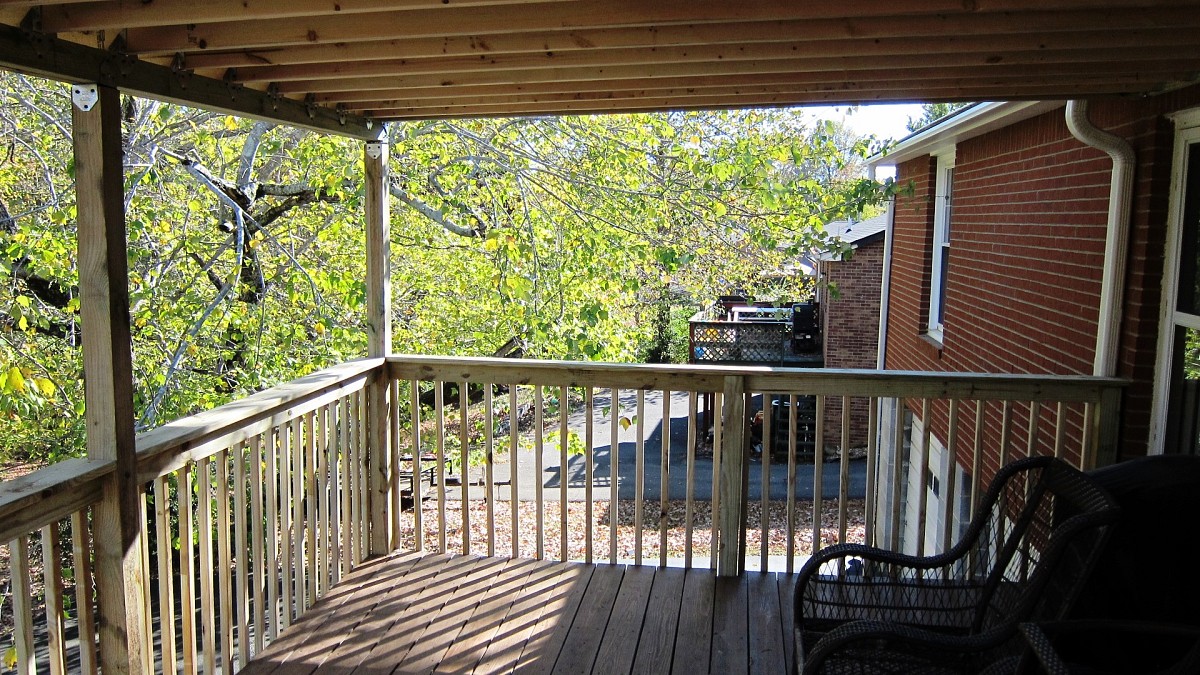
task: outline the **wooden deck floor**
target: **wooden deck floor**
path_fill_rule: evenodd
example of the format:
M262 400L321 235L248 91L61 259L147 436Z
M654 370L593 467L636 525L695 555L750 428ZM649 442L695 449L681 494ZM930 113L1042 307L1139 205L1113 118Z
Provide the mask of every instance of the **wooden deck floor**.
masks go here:
M530 561L466 556L399 554L366 564L347 578L242 671L249 674L354 673L649 673L787 673L791 662L791 593L794 576L751 572L738 579L717 579L711 571Z

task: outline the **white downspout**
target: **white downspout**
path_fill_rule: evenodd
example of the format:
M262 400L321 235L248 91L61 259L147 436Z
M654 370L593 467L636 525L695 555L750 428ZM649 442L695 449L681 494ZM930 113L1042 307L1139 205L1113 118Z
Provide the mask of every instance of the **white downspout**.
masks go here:
M1122 309L1134 174L1135 157L1132 147L1122 138L1093 126L1087 116L1087 100L1070 100L1066 107L1066 123L1074 137L1089 146L1105 151L1113 160L1111 177L1106 239L1096 349L1093 374L1097 376L1112 376L1116 374L1120 332L1123 315Z
M886 348L888 332L888 318L890 287L890 273L893 245L894 213L895 197L888 199L887 208L884 248L884 253L881 282L880 303L876 369L881 370L885 369L886 363Z

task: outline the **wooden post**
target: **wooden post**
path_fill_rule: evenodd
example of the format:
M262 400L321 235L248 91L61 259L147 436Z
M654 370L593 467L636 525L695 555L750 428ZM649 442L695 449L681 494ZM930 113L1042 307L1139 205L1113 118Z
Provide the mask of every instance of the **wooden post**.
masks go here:
M1116 463L1118 459L1120 440L1120 428L1122 393L1122 388L1115 386L1110 386L1102 389L1100 402L1096 407L1096 415L1095 419L1096 429L1093 436L1095 440L1096 447L1088 468L1098 468Z
M714 515L714 523L717 530L717 576L738 576L741 568L741 534L745 524L746 494L745 454L744 450L745 414L744 378L737 376L724 377L724 387L722 413L722 434L720 455L719 512Z
M366 184L365 210L367 266L368 356L385 357L391 350L390 275L390 241L388 147L382 140L366 143L364 157ZM367 405L368 451L365 460L369 462L370 472L369 554L382 555L391 551L393 546L391 539L393 465L388 443L389 415L388 395L390 380L384 367L369 389Z
M120 91L106 86L76 85L73 128L77 199L78 255L85 382L87 452L90 459L115 460L116 469L103 488L103 498L94 511L95 578L99 597L100 668L105 674L137 674L151 672L145 658L148 633L144 614L146 591L141 558L141 486L137 483L132 364L125 226Z

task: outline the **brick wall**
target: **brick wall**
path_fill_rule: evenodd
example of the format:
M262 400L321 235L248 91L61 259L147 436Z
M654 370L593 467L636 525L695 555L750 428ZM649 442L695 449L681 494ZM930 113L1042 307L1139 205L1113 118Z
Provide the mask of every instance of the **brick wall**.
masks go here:
M826 368L872 369L876 367L882 274L885 245L882 237L856 248L848 260L821 262L821 268L825 281L837 288L836 297L823 288L822 293L824 348L824 363ZM865 447L867 440L868 416L868 400L855 398L851 402L851 420L850 447ZM825 403L824 425L826 442L835 446L841 443L842 399L832 396Z
M886 366L890 369L1008 373L1091 374L1096 338L1111 164L1108 156L1075 140L1066 127L1062 108L960 143L957 147L949 272L944 313L944 341L938 346L924 335L927 320L932 222L931 202L934 160L924 156L898 166L898 180L912 181L913 194L897 199ZM1099 101L1092 104L1092 122L1128 140L1138 156L1118 374L1133 381L1122 402L1122 456L1135 456L1146 452L1153 380L1171 159L1174 130L1165 113L1200 105L1200 86L1140 101ZM1026 429L1028 412L1014 411L1013 428ZM998 425L1001 412L990 410L985 415L989 425ZM1049 426L1052 414L1041 410L1043 428ZM1071 434L1078 433L1079 417L1070 418Z

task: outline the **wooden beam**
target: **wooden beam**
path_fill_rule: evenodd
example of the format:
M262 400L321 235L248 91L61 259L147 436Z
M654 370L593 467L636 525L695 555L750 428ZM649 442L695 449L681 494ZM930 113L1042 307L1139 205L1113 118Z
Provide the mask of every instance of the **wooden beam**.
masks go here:
M170 68L142 61L128 55L105 51L5 25L0 25L0 67L71 83L96 82L131 93L160 100L194 106L214 111L272 121L291 126L367 140L377 139L381 131L380 125L368 120L340 113L319 105L310 105L217 80L174 71Z
M803 22L799 36L824 34L827 38L860 37L864 39L910 35L977 35L995 31L998 24L1023 33L1063 30L1171 27L1193 12L1143 1L1140 7L1095 10L1077 3L1033 5L1018 1L996 3L996 15L980 10L964 10L961 2L938 0L921 4L919 10L902 9L892 2L872 0L853 3L781 3L774 0L744 0L740 2L713 2L620 0L612 2L587 2L433 11L389 12L280 19L268 22L240 21L167 25L130 29L125 39L132 52L172 54L183 51L236 49L410 38L431 38L469 35L477 37L538 32L589 31L606 28L661 28L667 26L718 25L732 34L748 34L743 25L771 21ZM1003 5L1022 5L1019 12L1004 15ZM1187 1L1177 0L1172 6L1187 5Z
M282 18L389 11L435 10L444 12L451 8L498 6L528 4L529 0L411 0L339 0L335 3L324 0L258 0L252 3L241 0L207 0L203 2L192 0L111 0L102 2L64 3L48 6L42 10L43 29L49 32L75 32L222 21L274 20ZM573 2L578 0L539 0L539 2Z
M388 149L385 142L366 143L364 151L365 187L366 265L368 349L368 357L385 357L391 352L390 239ZM391 551L395 543L391 541L392 521L393 458L389 454L389 393L392 379L380 376L369 386L367 406L368 451L363 459L369 461L370 474L370 521L369 550L372 555L384 555Z
M1031 83L1043 78L1066 76L1080 83L1099 82L1128 75L1143 83L1190 79L1193 71L1180 72L1181 63L1173 61L1116 62L1099 67L1094 64L1010 64L963 66L894 66L889 60L859 69L838 69L829 64L817 64L813 70L804 59L793 61L742 61L696 64L646 64L642 66L580 67L491 72L474 72L443 76L435 74L369 76L283 82L277 83L277 89L285 94L337 92L484 85L525 85L537 83L574 82L580 90L596 88L590 82L628 79L645 80L656 79L664 85L669 85L679 78L724 76L729 84L735 84L745 77L769 74L794 76L793 82L820 83L845 83L849 86L858 81L878 81L896 78L915 80L961 78L985 84L993 77L1028 77Z
M757 45L776 44L791 50L794 56L814 55L873 56L922 53L930 50L929 36L831 38L814 32L804 22L756 22L731 28L711 25L608 29L487 36L466 36L400 39L224 51L192 51L184 54L184 66L195 69L222 69L295 64L473 56L479 58L510 54L559 54L584 50L651 48L724 45L751 48ZM1006 32L980 35L954 34L938 36L937 51L944 54L994 50L1017 51L1028 50L1189 46L1194 44L1195 27L1200 25L1200 12L1194 26L1178 25L1165 28L1078 31Z
M149 673L151 665L144 660L145 646L150 637L144 612L147 589L141 563L141 486L136 482L137 466L134 424L132 350L130 332L123 175L120 93L113 87L95 86L95 103L87 112L73 105L73 126L78 218L78 250L85 381L87 454L90 460L115 461L115 471L104 484L102 501L94 509L95 574L99 603L100 664L104 673Z
M385 117L391 112L427 108L445 111L455 108L475 108L483 106L511 106L512 110L561 103L579 103L590 102L617 107L636 104L655 99L676 100L681 106L695 99L727 97L731 100L793 100L812 94L870 95L891 94L907 94L922 89L944 96L971 89L971 85L959 79L946 80L854 82L852 87L833 84L800 84L734 85L724 83L691 87L662 88L663 83L658 81L619 83L613 89L567 93L544 93L498 94L493 92L481 94L459 94L452 88L401 98L385 98L350 102L345 105L352 111L369 111L372 116ZM1053 93L1071 85L1070 81L1053 81L1031 85L1026 77L1008 80L1008 85L1021 85L1029 95L1047 94L1050 99ZM1114 93L1126 90L1128 83L1120 81L1104 83L1110 86L1101 93ZM989 87L995 90L1006 84L1004 77L989 81ZM391 92L365 92L360 98L375 93ZM634 88L639 84L646 85L643 89ZM625 84L634 85L626 90Z
M714 73L767 72L813 72L880 69L995 67L1003 65L1075 65L1085 70L1089 64L1109 62L1125 63L1200 59L1200 45L1172 45L1156 49L1150 47L1062 50L986 51L929 54L918 52L915 43L890 54L845 55L835 50L813 49L814 42L802 50L783 42L751 45L731 45L660 48L617 49L516 55L360 61L340 64L306 64L241 68L230 73L231 80L248 84L305 80L430 75L446 80L463 73L486 73L499 83L510 74L513 81L526 81L526 71L565 69L590 69L603 79L613 66L655 71L675 65L671 72L684 76Z

